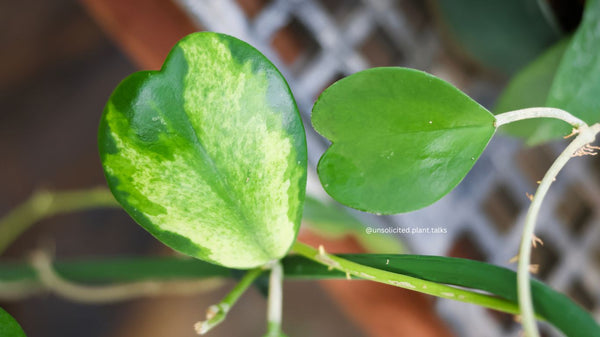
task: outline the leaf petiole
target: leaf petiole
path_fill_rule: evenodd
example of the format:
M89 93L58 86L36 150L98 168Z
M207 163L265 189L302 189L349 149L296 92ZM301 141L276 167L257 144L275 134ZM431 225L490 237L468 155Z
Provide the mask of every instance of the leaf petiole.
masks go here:
M497 127L524 119L543 118L550 118L562 120L570 124L576 129L577 129L588 125L584 121L561 109L545 107L538 107L534 108L521 109L507 112L496 115L496 119L495 126Z
M213 328L220 324L225 318L232 306L236 303L239 298L265 270L262 266L248 271L229 293L218 303L209 307L206 313L206 320L197 322L194 326L194 328L199 335L205 334Z
M283 269L280 261L272 262L269 283L268 308L267 316L268 322L266 335L263 337L279 337L284 336L281 330L282 307L283 301L282 293Z

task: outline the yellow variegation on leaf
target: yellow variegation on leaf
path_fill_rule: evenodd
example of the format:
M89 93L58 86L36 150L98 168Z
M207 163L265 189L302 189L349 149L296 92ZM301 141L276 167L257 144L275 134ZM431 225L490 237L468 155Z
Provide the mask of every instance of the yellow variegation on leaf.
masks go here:
M300 224L306 181L306 143L304 129L292 94L282 75L260 52L244 42L227 35L203 32L189 35L175 45L160 71L138 72L125 79L112 94L104 110L99 131L99 146L103 168L113 194L129 214L156 238L179 252L214 263L234 268L252 268L285 256L295 238Z

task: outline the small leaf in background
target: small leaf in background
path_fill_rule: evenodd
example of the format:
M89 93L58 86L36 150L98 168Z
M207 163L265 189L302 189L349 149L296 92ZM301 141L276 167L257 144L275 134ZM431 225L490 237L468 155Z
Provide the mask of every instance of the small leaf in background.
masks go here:
M11 315L1 308L0 309L0 336L5 337L26 337L26 336L20 325L18 323Z
M563 39L546 51L535 60L513 77L499 98L493 110L495 114L526 108L545 106L554 77L563 55L571 39ZM554 138L560 138L565 133L553 131L557 125L570 129L564 122L552 119L543 118L541 119L530 119L519 121L502 126L499 130L513 136L524 138L529 145L535 145Z
M260 52L244 42L227 35L203 32L189 35L175 45L160 71L138 72L125 79L112 94L103 114L99 131L99 146L102 162L109 185L116 198L132 217L159 240L178 251L211 262L233 268L251 268L285 256L295 238L300 225L306 182L306 143L304 129L292 94L282 75Z
M547 105L565 110L585 121L589 124L600 122L600 0L588 0L586 6L583 19L564 55L549 93ZM557 127L555 132L569 133L570 126L562 124L560 131Z
M323 237L330 239L340 239L346 236L352 236L363 247L368 251L374 253L405 253L406 249L402 245L399 240L391 235L374 233L369 234L365 231L366 225L361 222L340 205L332 202L324 202L310 196L306 196L303 215L303 223L312 231Z
M544 1L528 0L480 1L475 0L441 0L433 2L441 20L448 32L449 37L465 52L485 66L510 74L515 72L530 62L542 52L560 38L554 23L550 23L540 5Z
M484 149L495 131L493 115L488 111L452 85L431 75L412 69L392 67L370 69L352 75L335 83L323 92L313 107L312 122L317 131L333 142L318 163L318 173L325 190L335 199L345 205L368 212L389 214L412 211L432 204L450 191L464 178Z

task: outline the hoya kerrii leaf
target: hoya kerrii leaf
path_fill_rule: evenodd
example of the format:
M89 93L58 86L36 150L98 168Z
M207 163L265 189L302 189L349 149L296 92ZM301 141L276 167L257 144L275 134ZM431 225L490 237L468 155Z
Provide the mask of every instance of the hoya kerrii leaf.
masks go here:
M404 275L441 284L452 285L481 291L498 296L518 306L517 277L516 272L506 268L483 262L467 259L438 256L395 254L339 254L338 257L366 266L400 275ZM540 281L534 279L530 281L536 316L553 325L569 337L593 337L600 336L600 326L588 312L569 298ZM326 265L306 258L300 255L289 255L282 261L287 279L294 278L348 278L345 273L335 269L331 269Z
M275 66L258 51L244 42L227 35L205 32L188 35L174 46L160 71L138 72L128 77L115 89L104 110L99 131L99 148L103 167L110 187L117 200L136 221L163 243L182 253L223 266L242 269L255 267L284 256L295 239L301 219L306 180L306 143L304 129L292 94L286 82Z
M494 265L474 260L438 256L412 255L358 254L341 256L351 261L375 268L434 282L481 290L498 296L518 304L517 283L517 275L514 271ZM569 337L587 337L600 336L600 326L589 313L566 296L538 280L532 279L530 283L536 315L553 325Z
M564 39L547 50L513 77L499 98L493 110L495 114L526 108L545 106L554 77L563 55L571 39ZM535 145L551 139L564 136L563 129L569 129L565 122L547 118L536 118L523 120L507 124L498 129L514 137L524 138L529 145Z
M339 257L373 268L443 284L447 284L485 291L503 298L517 304L518 300L515 271L475 260L435 256L394 254L340 254ZM166 280L175 278L188 279L215 278L235 278L236 271L194 259L182 259L178 257L139 257L110 259L67 261L57 261L55 265L56 271L62 276L72 281L96 284L100 282L125 282L149 280ZM531 279L531 289L537 315L559 329L568 336L600 336L600 327L586 311L567 297L539 281ZM300 255L288 255L282 261L286 279L346 279L346 274ZM37 282L38 274L29 264L2 262L0 266L0 281L20 281ZM0 336L12 336L1 329L18 326L11 317L0 309ZM263 274L258 280L268 282L267 275ZM23 337L23 333L14 336Z
M374 213L390 214L412 211L432 204L450 191L464 178L484 149L495 131L495 116L452 85L427 73L411 69L395 67L365 69L333 84L322 93L313 108L312 123L317 131L333 143L320 159L318 173L325 190L336 200L350 207Z
M5 337L26 337L26 335L21 327L17 321L7 312L4 309L0 308L0 336Z
M564 54L548 96L547 105L565 110L589 124L600 122L600 101L599 97L600 87L600 0L587 0L583 19ZM556 123L551 131L561 135L569 134L571 127L564 123Z

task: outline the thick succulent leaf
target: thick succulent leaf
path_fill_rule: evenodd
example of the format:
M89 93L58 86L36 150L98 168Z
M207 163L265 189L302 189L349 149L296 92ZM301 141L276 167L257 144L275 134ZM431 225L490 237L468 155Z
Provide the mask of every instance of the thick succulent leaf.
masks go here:
M435 256L409 255L393 255L357 254L343 257L354 262L376 268L439 283L448 284L480 290L494 294L518 304L516 273L511 270L490 264L472 260ZM536 314L555 326L567 336L572 337L589 337L600 336L600 327L592 316L566 296L554 290L543 283L536 280L531 280L532 295Z
M399 213L415 210L431 204L449 192L464 178L484 149L495 131L494 116L488 111L449 83L423 72L411 69L392 67L388 68L374 68L354 74L335 83L323 92L313 108L312 123L317 131L332 142L332 146L325 152L318 165L318 173L325 190L337 201L354 208L375 213Z
M583 120L589 124L600 122L600 100L599 96L600 90L600 0L588 0L586 6L583 19L562 59L550 91L547 102L548 106L560 108L567 111ZM568 134L571 128L567 125L557 123L552 131L556 134Z
M248 44L229 36L215 33L194 33L179 41L169 55L161 71L135 73L123 81L112 94L102 117L99 133L99 146L102 162L109 185L116 198L132 217L159 240L178 251L214 263L236 268L251 268L284 256L295 239L301 218L306 182L306 144L304 130L294 99L282 75L262 54Z
M414 255L378 254L335 254L338 256L359 264L398 274L405 275L428 281L479 290L498 296L518 305L516 273L509 269L478 261L466 259L437 256ZM582 308L566 296L539 281L531 279L531 286L533 301L537 315L553 325L569 337L593 337L600 336L600 327L593 317ZM300 256L288 256L282 261L287 278L346 278L346 274L336 270L331 270L326 266Z
M434 282L482 290L517 303L516 273L512 270L473 260L435 256L384 254L340 254L339 256L351 261L375 268ZM95 284L102 282L126 282L148 280L198 279L219 277L228 278L235 277L237 271L209 264L203 261L173 257L140 257L138 258L124 258L69 261L57 261L53 264L58 274L71 281ZM537 314L561 330L568 336L600 336L600 327L584 310L562 294L536 280L531 280L532 294ZM335 270L331 270L326 266L298 255L288 255L282 261L286 279L346 279L346 273ZM2 262L0 266L0 282L35 282L39 276L30 264ZM267 282L267 275L262 275L261 280Z
M323 237L331 239L340 239L346 236L351 236L361 244L368 252L377 253L405 253L406 249L397 238L386 234L373 233L369 234L364 230L367 226L360 221L339 204L332 202L325 202L309 196L307 196L305 200L303 216L303 223L312 231Z
M26 336L20 325L18 323L11 315L1 308L0 309L0 336L5 337L24 337Z
M484 65L508 73L513 73L529 63L543 51L559 38L559 34L549 22L540 5L540 1L532 0L477 1L471 0L440 0L432 2L436 7L438 15L447 30L449 37L465 52Z

